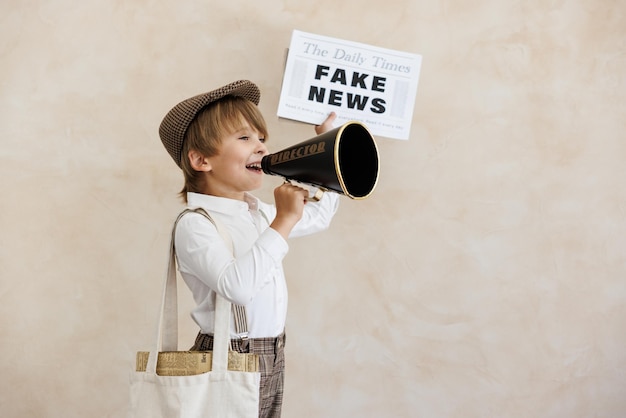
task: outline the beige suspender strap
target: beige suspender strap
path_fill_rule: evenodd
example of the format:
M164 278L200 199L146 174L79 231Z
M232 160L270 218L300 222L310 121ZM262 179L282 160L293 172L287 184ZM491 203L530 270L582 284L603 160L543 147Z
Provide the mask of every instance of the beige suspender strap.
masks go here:
M197 208L193 209L186 209L178 217L177 221L186 213L191 212L195 212L200 214L207 218L216 228L217 231L230 249L234 257L234 251L232 239L226 227L218 220L211 217L207 211L202 208ZM234 319L235 332L244 340L248 338L248 328L246 311L244 306L232 304L232 311Z
M234 318L234 322L235 330L241 339L247 340L248 336L247 318L246 313L245 306L232 304L232 310Z

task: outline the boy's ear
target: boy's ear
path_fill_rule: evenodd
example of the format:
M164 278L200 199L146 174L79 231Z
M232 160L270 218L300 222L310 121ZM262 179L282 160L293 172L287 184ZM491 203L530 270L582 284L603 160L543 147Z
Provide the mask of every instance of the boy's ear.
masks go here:
M192 168L197 171L206 172L211 171L211 165L209 159L202 154L196 150L190 150L188 153L188 157Z

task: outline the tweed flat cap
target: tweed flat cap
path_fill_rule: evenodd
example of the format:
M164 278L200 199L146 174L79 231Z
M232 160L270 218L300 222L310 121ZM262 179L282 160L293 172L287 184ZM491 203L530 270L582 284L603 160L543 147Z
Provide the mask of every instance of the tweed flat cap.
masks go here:
M177 165L181 168L181 155L184 138L189 125L200 111L209 104L228 95L239 96L245 98L258 105L260 98L260 90L255 84L247 80L239 80L209 92L192 97L181 102L171 109L164 118L159 128L159 133L162 143Z

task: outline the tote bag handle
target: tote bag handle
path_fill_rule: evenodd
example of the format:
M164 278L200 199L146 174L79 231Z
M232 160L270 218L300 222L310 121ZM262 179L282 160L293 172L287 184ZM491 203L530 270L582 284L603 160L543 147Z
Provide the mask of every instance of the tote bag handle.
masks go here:
M232 250L232 240L225 227L219 227L213 218L203 208L186 209L179 214L173 226L171 234L170 253L167 270L167 275L164 288L154 348L149 357L145 371L156 374L156 365L159 351L177 351L178 343L178 318L177 295L176 267L174 238L177 224L182 217L189 212L200 213L213 223L222 238ZM212 370L222 372L227 370L228 362L228 350L230 338L230 319L231 303L222 297L216 294L213 359ZM235 325L239 328L245 327L242 333L247 333L247 322L245 316L245 311L242 306L237 306Z

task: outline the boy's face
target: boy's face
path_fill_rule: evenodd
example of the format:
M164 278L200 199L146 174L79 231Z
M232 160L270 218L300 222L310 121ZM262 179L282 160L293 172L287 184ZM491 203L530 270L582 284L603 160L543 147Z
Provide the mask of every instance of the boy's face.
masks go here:
M262 186L263 173L261 167L261 161L263 156L268 154L264 138L246 122L241 129L224 137L219 145L217 154L207 158L210 168L207 174L208 193L215 196L242 200L245 192L256 190Z

